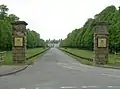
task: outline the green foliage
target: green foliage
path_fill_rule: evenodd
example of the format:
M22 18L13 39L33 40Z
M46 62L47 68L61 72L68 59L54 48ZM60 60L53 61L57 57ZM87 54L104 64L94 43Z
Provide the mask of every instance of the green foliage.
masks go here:
M9 10L6 5L2 4L4 5L0 5L0 19L4 20L7 16L7 11Z
M109 23L111 25L108 25L109 35L109 46L110 52L116 51L114 50L120 51L119 47L120 49L120 7L118 11L115 6L112 5L107 7L105 9L98 14L96 14L94 19L91 18L87 20L83 27L78 29L73 30L71 33L69 33L66 39L62 40L60 46L63 47L69 47L80 48L84 49L93 50L93 37L94 29L94 25L96 22L97 21L105 21Z
M17 15L11 14L8 16L9 21L12 23L14 21L18 21L19 19L19 17L15 16Z
M44 47L46 44L44 40L42 39L40 39L40 35L36 32L32 30L32 31L29 29L27 29L27 47L30 48L40 47Z
M11 24L6 20L0 20L0 49L5 50L3 49L10 50L12 46L12 37L11 28Z
M15 21L18 21L19 19L20 18L13 14L8 14L7 11L9 10L6 5L0 5L0 50L11 50L12 48L12 28L11 23ZM40 39L40 35L36 32L32 30L32 31L29 29L27 29L27 47L30 48L41 47L45 46L45 44L44 40Z

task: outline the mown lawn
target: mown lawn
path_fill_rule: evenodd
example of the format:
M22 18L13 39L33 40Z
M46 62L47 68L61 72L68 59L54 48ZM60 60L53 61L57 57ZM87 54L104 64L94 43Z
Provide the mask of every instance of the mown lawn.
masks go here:
M84 50L76 49L70 48L66 48L68 49L60 48L62 49L72 53L77 55L80 56L88 58L92 58L93 56L93 52L92 51Z
M34 48L32 49L28 49L26 55L27 58L36 54L40 53L45 50L47 49L45 48ZM5 59L4 64L7 65L12 65L13 64L12 61L12 52L10 51L6 51L5 54Z
M78 56L84 57L87 58L93 58L94 56L94 55L93 51L84 50L72 48L66 48L68 49L62 48L61 49L69 52ZM114 54L109 54L108 59L109 63L108 61L108 65L115 66L120 66L120 61L119 63L120 59L116 59L116 55ZM85 64L88 63L86 64L91 63L84 59L82 60L78 59L83 62L83 60ZM118 62L115 62L115 58L116 60Z

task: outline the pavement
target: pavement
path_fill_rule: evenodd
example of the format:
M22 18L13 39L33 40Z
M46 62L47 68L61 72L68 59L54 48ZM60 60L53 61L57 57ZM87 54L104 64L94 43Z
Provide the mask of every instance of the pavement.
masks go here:
M51 49L47 51L44 55L39 58L38 59L34 64L29 66L24 70L15 74L7 76L0 77L0 89L120 89L120 70L97 67L92 66L84 65L80 63L73 58L65 54L61 51L55 48L51 48Z
M29 65L25 65L23 66L24 65L18 66L12 66L14 65L9 66L5 65L7 66L3 65L5 66L0 66L0 77L13 74L21 71L27 68L28 66Z

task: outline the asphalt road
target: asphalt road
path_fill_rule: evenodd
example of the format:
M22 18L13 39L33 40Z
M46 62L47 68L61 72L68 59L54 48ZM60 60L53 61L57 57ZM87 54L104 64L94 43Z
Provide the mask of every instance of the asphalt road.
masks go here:
M55 48L53 48L48 51L41 57L38 59L34 65L30 66L25 70L16 74L2 77L0 79L0 89L120 89L120 70L103 68L96 67L90 66L85 65L81 64L74 59L70 57L62 52Z

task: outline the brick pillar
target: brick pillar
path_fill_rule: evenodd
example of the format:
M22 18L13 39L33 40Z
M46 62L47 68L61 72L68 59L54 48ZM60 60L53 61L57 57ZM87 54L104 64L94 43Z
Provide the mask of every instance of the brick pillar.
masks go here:
M108 33L109 35L108 30L107 23L105 22L97 22L97 24L95 24L94 35L94 60L93 61L94 65L106 64L108 61L108 48L109 44L108 39Z
M13 23L12 24L12 46L13 44L12 48L12 52L13 62L16 64L21 63L25 63L26 59L26 42L27 44L26 35L26 27L27 23L24 21L17 21Z

